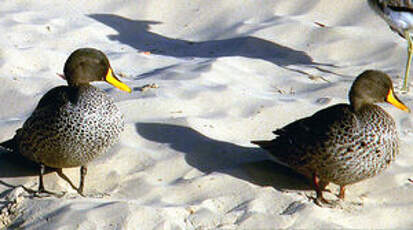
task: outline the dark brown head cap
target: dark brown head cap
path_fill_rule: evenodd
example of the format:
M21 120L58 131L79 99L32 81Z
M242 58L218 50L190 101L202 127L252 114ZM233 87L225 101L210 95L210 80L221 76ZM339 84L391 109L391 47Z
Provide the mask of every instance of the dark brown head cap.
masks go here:
M113 72L112 68L110 66L109 61L104 53L99 50L91 48L82 48L75 51L70 55L65 64L64 71L64 77L67 81L69 86L77 86L85 84L88 84L93 81L105 81L114 86L122 90L127 92L131 92L130 87L120 81Z
M65 64L64 69L64 74L68 84L74 86L83 84L87 84L93 81L100 81L104 80L107 73L110 67L109 61L104 53L99 50L91 48L82 48L76 50L70 55Z
M352 86L349 95L350 103L354 111L357 111L365 105L383 102L387 102L393 105L398 108L408 112L410 110L395 96L393 85L390 77L385 73L380 71L374 70L366 70L361 74L357 77Z

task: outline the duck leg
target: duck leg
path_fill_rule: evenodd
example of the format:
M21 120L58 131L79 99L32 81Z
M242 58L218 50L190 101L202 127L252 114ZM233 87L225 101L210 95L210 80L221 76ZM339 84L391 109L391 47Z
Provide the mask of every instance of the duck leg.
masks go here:
M79 192L78 188L76 188L70 179L63 173L62 168L56 168L56 173L63 179L68 183L69 183L69 185L81 195L82 195L81 192Z
M82 196L84 196L83 193L84 183L85 177L87 173L87 167L83 166L80 169L80 184L78 189L72 182L63 172L61 168L56 169L57 174L63 179L70 184L71 187L75 190Z
M331 203L327 201L323 196L322 192L325 188L325 187L328 183L327 184L322 182L319 178L316 173L313 173L312 178L313 185L316 192L316 197L315 202L317 205L322 206L322 204L328 204Z
M410 69L411 62L413 53L413 43L412 38L409 32L407 30L404 35L404 36L408 43L408 57L405 70L405 74L401 91L406 92L408 92L408 80Z
M338 198L343 199L345 198L345 185L341 185L340 188L340 190Z
M80 181L79 190L78 190L80 194L83 194L84 185L85 177L87 173L87 167L85 166L81 166L80 171Z
M31 193L34 193L35 196L42 197L40 194L45 193L51 195L53 195L57 197L62 197L65 193L60 194L46 190L44 186L43 175L44 175L46 170L46 166L44 164L40 163L39 168L39 186L37 191L25 188L26 187L22 187L27 191Z
M39 171L39 181L38 192L41 193L46 191L44 187L43 176L45 173L45 166L42 164L40 164Z

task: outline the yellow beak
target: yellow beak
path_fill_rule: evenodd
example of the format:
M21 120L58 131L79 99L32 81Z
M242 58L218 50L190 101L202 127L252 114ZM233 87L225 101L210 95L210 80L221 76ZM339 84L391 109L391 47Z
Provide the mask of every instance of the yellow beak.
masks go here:
M386 101L394 106L396 106L395 107L407 112L410 112L410 109L399 100L394 94L392 89L390 89L386 98Z
M109 68L107 73L105 77L105 81L119 89L125 91L129 93L132 91L130 87L120 81L114 74L111 68Z

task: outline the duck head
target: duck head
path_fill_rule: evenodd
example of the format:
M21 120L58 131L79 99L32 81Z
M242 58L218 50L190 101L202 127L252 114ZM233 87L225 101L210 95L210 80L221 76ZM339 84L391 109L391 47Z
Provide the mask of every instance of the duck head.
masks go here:
M64 76L61 76L67 81L69 86L78 86L88 84L93 81L105 81L121 90L131 93L130 87L120 81L113 72L111 67L109 61L104 53L99 50L91 48L82 48L77 50L76 50L70 55L65 64L64 69Z
M402 103L394 93L393 85L390 77L385 73L380 71L372 70L366 70L361 74L357 77L352 86L349 95L350 103L354 111L357 111L365 105L370 104L385 102L389 103L398 108L409 113L410 109Z

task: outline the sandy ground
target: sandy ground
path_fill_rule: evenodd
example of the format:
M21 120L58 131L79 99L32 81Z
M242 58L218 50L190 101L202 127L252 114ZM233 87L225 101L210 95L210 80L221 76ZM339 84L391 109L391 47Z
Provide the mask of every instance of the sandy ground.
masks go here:
M115 71L134 91L126 94L104 83L96 83L113 97L126 117L126 129L119 144L90 165L86 181L86 197L81 197L53 172L45 177L46 187L51 190L68 192L64 198L33 198L18 185L37 188L36 169L8 152L0 152L0 227L31 229L268 229L291 228L413 228L413 183L409 182L413 175L413 125L411 116L388 105L382 106L395 117L400 132L401 152L398 158L386 172L374 178L349 186L343 208L320 208L307 197L315 197L306 180L289 169L269 160L265 152L250 144L250 140L274 138L271 131L328 106L347 101L348 90L355 76L367 69L379 69L392 75L396 88L400 86L406 57L406 42L388 29L387 25L369 9L366 1L296 0L246 1L232 0L210 1L149 0L131 1L110 0L94 1L56 1L2 0L0 6L0 103L0 141L9 139L28 117L40 98L53 87L66 83L55 75L61 73L66 59L73 50L82 47L96 47L107 54ZM77 183L80 169L74 168L63 171ZM399 96L409 107L413 107L413 92ZM325 193L329 199L337 199L332 193ZM337 192L337 186L329 186L333 193ZM157 84L154 88L142 87L148 84Z

